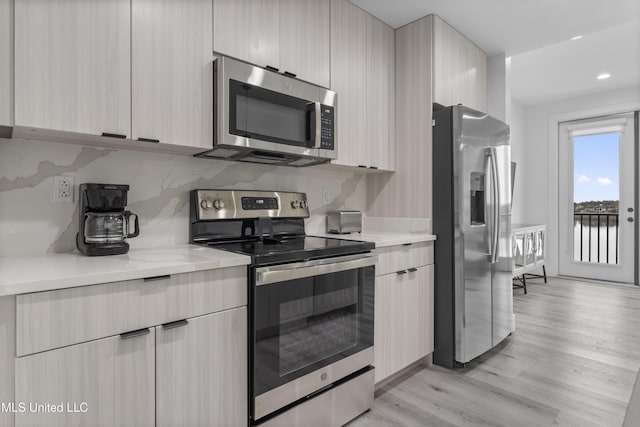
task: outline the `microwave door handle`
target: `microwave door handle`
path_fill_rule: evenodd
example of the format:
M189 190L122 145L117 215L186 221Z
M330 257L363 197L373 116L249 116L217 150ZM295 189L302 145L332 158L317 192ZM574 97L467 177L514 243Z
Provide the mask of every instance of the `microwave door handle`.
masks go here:
M321 148L321 131L322 127L321 118L321 106L320 102L315 102L314 105L315 128L315 133L314 142L315 140L314 148L319 149Z

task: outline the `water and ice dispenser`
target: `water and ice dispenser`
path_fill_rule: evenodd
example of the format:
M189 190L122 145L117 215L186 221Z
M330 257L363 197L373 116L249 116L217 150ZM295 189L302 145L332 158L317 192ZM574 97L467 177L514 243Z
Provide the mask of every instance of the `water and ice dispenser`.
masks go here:
M470 175L470 217L471 225L485 225L485 173L473 172Z

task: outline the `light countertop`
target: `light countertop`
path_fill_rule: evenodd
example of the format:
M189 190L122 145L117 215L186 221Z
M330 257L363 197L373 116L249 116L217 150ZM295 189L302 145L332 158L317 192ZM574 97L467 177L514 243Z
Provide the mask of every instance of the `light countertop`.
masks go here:
M313 236L350 240L365 241L374 243L376 248L413 243L432 241L436 240L436 236L431 234L423 233L408 233L381 231L367 231L360 233L344 234L314 233Z
M200 246L186 244L163 248L133 249L124 255L93 257L75 254L50 254L34 256L0 257L0 296L26 293L136 279L157 276L244 265L250 264L250 257L233 253Z

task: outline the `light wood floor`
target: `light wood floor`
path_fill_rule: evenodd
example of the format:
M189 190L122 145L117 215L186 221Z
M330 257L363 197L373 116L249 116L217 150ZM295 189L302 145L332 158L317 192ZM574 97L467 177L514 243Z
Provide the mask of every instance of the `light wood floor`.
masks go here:
M621 426L640 364L640 290L635 288L589 283L550 278L548 285L532 283L540 281L528 280L528 295L523 295L522 290L514 290L514 310L516 314L516 332L496 348L461 369L453 371L436 366L418 370L387 385L378 392L373 409L351 423L348 427L433 426L581 426Z

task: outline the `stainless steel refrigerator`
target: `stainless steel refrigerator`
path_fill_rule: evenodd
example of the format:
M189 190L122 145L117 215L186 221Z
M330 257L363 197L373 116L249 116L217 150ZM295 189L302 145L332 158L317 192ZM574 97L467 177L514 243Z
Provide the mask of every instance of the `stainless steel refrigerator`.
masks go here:
M468 362L499 344L514 330L512 284L511 195L509 129L508 125L486 114L461 105L446 107L434 103L433 128L433 230L437 237L435 248L435 340L434 363L448 367L454 367Z

